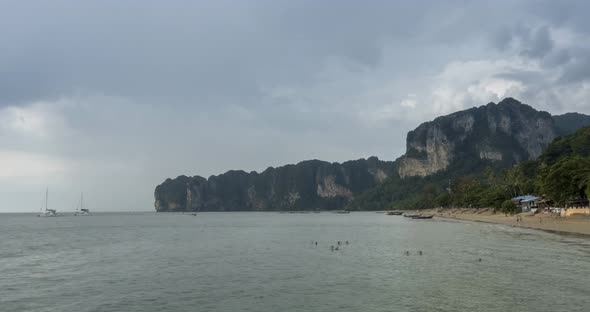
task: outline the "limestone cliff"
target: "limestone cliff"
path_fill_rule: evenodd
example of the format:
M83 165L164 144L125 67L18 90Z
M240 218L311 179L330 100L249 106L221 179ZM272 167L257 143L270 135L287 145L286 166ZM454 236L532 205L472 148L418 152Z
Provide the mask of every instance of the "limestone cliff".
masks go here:
M574 113L552 117L548 112L538 111L512 98L507 98L497 104L493 103L443 116L422 124L407 134L406 154L394 162L381 161L375 157L342 163L330 163L317 160L305 161L297 164L268 169L260 173L255 172L233 171L209 178L180 176L174 179L168 179L155 188L155 207L157 211L247 211L341 209L347 205L353 209L382 209L390 203L421 191L422 187L420 183L435 182L441 185L456 177L481 174L488 168L499 170L510 167L521 161L537 159L552 141L558 136L570 133L583 126L590 124L590 116ZM400 178L415 177L412 181Z
M341 209L357 194L377 185L395 172L394 163L379 160L375 156L371 158L345 162L341 164L312 160L276 168L269 168L260 173L255 172L231 171L208 179L198 176L191 177L181 176L174 179L168 179L155 188L155 207L157 211L270 211L293 210Z
M569 135L575 133L579 129L583 127L590 126L590 116L578 113L566 113L566 114L554 116L553 118L555 122L556 128L558 135L562 136Z
M455 163L462 162L471 163L481 161L501 162L507 166L526 160L536 159L543 151L557 136L557 132L554 119L549 113L536 110L511 98L508 98L497 104L493 103L443 116L422 124L407 135L407 153L399 159L399 167L398 172L401 177L420 176L426 176L443 171Z

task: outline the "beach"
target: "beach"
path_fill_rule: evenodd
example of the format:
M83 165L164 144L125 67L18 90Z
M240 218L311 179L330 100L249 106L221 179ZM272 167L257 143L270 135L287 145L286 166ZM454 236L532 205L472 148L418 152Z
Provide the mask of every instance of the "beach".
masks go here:
M482 222L502 224L519 227L529 228L550 231L590 235L590 217L560 217L541 213L535 215L523 213L516 215L505 215L501 213L493 213L493 209L447 209L445 210L431 210L426 213L431 213L438 217L444 218ZM519 221L516 220L519 215Z

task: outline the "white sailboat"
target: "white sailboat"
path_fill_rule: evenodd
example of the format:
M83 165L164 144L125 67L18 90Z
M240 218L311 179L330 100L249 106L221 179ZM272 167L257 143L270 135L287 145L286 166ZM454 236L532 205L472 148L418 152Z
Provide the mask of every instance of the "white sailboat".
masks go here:
M74 216L89 216L91 215L89 210L88 208L84 208L83 203L83 193L81 193L80 204L78 208L74 214Z
M41 209L41 213L37 216L42 217L54 217L58 216L56 210L54 209L48 209L48 189L46 189L45 208L44 212L42 207Z

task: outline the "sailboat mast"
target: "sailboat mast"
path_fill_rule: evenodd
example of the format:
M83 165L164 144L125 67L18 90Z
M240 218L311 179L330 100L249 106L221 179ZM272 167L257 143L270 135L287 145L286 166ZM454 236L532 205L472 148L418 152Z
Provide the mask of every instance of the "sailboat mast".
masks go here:
M45 211L47 211L48 207L48 187L46 190L46 196L45 207Z
M81 192L81 196L80 207L81 211L84 207L83 206L83 192Z

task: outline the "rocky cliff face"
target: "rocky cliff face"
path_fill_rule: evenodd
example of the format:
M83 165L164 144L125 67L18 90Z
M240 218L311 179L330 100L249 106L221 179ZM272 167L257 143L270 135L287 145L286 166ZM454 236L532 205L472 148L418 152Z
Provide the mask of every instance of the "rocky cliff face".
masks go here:
M590 116L578 113L566 113L566 114L554 116L553 117L558 135L561 136L569 135L575 133L579 129L583 127L590 126Z
M554 119L549 113L536 110L511 98L508 98L497 104L491 102L487 105L458 112L450 115L437 118L433 121L424 123L407 135L407 153L399 159L399 167L398 172L401 177L419 176L427 176L447 169L456 162L467 162L471 163L481 161L501 162L506 165L511 165L524 160L532 160L537 158L543 151L557 136L557 132Z
M157 211L263 211L331 209L340 209L356 195L376 185L395 173L394 163L382 161L375 157L342 163L330 163L317 160L305 161L298 164L268 169L260 173L255 172L233 171L206 179L199 176L190 177L180 176L174 179L168 179L155 188L155 207Z
M546 112L538 111L510 97L497 104L493 103L444 116L423 124L407 134L407 152L395 162L380 161L375 157L337 164L314 160L276 168L269 168L262 173L238 171L232 171L207 179L198 176L192 177L180 176L174 179L168 179L155 189L155 207L157 211L251 211L286 210L341 209L359 194L377 186L392 175L399 183L406 183L398 178L421 177L440 174L435 178L445 182L450 178L472 174L480 174L488 167L500 169L509 167L521 161L537 159L557 135L568 134L583 126L590 124L590 116L575 113L553 116ZM377 199L381 210L385 203L392 200L391 189L380 189L376 187L370 195Z

